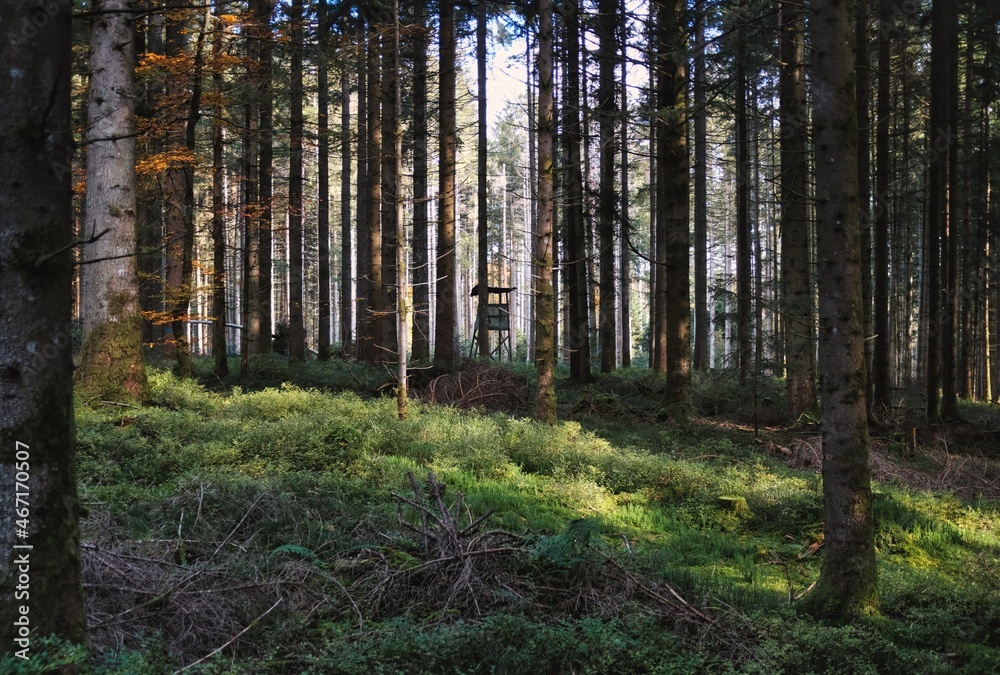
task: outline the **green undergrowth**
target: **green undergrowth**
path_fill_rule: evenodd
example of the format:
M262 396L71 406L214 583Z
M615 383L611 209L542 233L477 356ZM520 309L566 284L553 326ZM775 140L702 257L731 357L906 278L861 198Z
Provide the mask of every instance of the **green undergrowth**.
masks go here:
M78 452L83 498L90 515L84 523L85 539L141 559L162 553L180 570L213 570L232 587L254 587L232 605L234 631L257 620L247 637L204 666L204 672L441 673L688 672L987 672L1000 670L1000 518L996 501L909 490L895 485L876 485L876 512L882 616L853 626L828 626L798 614L792 603L817 577L822 554L820 476L793 469L733 434L711 432L695 423L568 421L551 427L501 414L483 414L413 403L408 421L396 420L394 400L359 395L366 385L331 394L329 382L244 389L234 383L213 389L151 369L149 401L141 408L78 401ZM448 505L462 492L468 517L494 510L487 527L518 536L522 549L498 568L510 583L509 599L471 616L448 606L437 609L369 608L363 594L348 592L378 559L398 570L420 568L420 539L399 523L420 518L392 494L413 496L408 471L424 484L432 471L445 486ZM154 672L190 662L229 640L232 634L191 647L144 613L121 647L104 646L97 672ZM614 595L587 605L552 604L553 591L595 593L612 564L648 588L671 587L729 629L691 629ZM594 386L618 394L646 386L642 374L627 373ZM346 378L367 384L377 376L353 363L335 367L357 369ZM699 394L707 401L721 384L713 379ZM180 606L183 594L175 591L169 601ZM264 616L278 596L288 598Z

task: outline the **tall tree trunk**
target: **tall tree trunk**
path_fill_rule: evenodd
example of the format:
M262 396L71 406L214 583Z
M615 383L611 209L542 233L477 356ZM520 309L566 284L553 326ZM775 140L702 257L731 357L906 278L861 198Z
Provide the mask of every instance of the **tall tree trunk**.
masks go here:
M215 100L213 109L212 132L213 161L212 166L212 235L213 257L212 296L212 350L214 362L214 374L220 379L228 376L227 314L226 307L226 248L225 225L226 215L223 112L224 104L222 48L224 31L219 22L221 7L216 6L216 24L213 30L213 47L212 81Z
M357 159L358 183L356 197L357 250L356 331L357 356L359 360L368 360L368 351L371 345L370 322L368 303L371 286L371 253L368 220L370 215L368 205L371 177L368 156L368 97L369 85L367 71L368 39L366 35L366 28L362 20L358 29L360 37L358 47L358 104Z
M52 635L85 646L87 639L82 585L80 580L79 521L81 513L77 490L70 325L73 275L72 222L71 12L70 3L50 5L45 21L35 25L39 4L22 0L0 4L0 23L9 29L0 47L0 60L6 70L0 84L0 163L4 170L0 199L5 221L0 231L0 267L3 271L4 293L0 294L0 350L3 423L0 427L0 504L5 519L0 534L0 636L4 651L26 659L40 656L37 638ZM120 13L95 16L95 22L107 21L108 35L127 36L126 54L131 53L131 37ZM30 598L18 579L30 570ZM122 7L125 3L111 1L96 7ZM25 38L22 26L38 32Z
M487 131L486 124L487 115L486 58L486 43L487 31L486 0L477 0L476 56L477 60L478 141L477 146L477 274L478 296L476 323L478 327L477 336L477 347L480 357L488 357L490 353L490 342L488 326L488 300L489 296L488 255L488 221Z
M241 370L246 370L251 357L260 353L260 320L257 303L260 288L259 245L257 210L257 189L259 144L258 133L259 125L255 86L250 86L250 98L245 105L244 118L242 182L243 264L241 321L243 325L241 336ZM248 65L247 80L251 83L257 83L257 62L259 58L259 42L256 23L252 18L247 28L247 61Z
M330 359L331 326L333 318L331 314L331 301L329 171L330 155L329 108L329 65L327 55L327 0L320 0L318 8L319 37L317 51L317 213L319 310L317 347L319 360L325 361ZM342 246L342 266L346 260L347 276L342 275L341 330L343 351L347 353L350 348L351 313L353 306L350 294L350 243ZM342 180L346 172L347 193L345 198L342 182L341 212L346 215L346 232L342 231L342 242L350 240L350 161L350 138L341 136L342 152L346 152L348 157L346 169L342 163ZM349 115L349 90L347 95L342 97L342 115ZM347 78L345 66L342 78L342 92Z
M428 208L428 132L426 115L428 111L427 91L429 34L427 23L427 8L422 2L414 6L415 22L413 79L413 174L413 319L411 348L412 358L415 362L426 362L430 357L430 321Z
M305 361L305 328L303 310L303 218L302 210L303 196L303 55L302 0L292 0L289 17L291 28L290 134L289 143L290 149L289 172L288 216L289 263L289 360L295 362Z
M352 331L354 326L354 295L352 291L354 280L352 249L351 178L351 119L350 104L351 92L349 75L346 66L341 73L341 195L340 206L341 228L341 247L340 322L340 332L342 353L349 354L353 345ZM329 291L329 279L327 285Z
M455 329L457 322L456 293L456 235L455 230L456 208L456 72L455 6L451 0L446 0L440 4L439 55L439 141L440 145L439 194L440 198L437 248L438 268L436 284L437 299L434 350L434 361L441 365L451 365L455 360Z
M873 291L873 315L875 336L872 362L873 410L880 410L890 405L891 350L894 344L891 333L889 297L889 205L890 175L891 171L889 142L890 138L891 92L891 44L894 36L890 34L893 17L893 0L879 0L879 12L877 90L875 192Z
M568 321L565 329L570 351L570 378L574 383L581 384L592 381L590 335L588 319L588 301L586 227L584 212L584 196L581 153L582 135L580 120L580 29L579 0L570 0L564 5L565 39L564 52L565 56L564 99L562 103L562 139L566 154L566 166L562 172L564 189L563 228L564 233L563 264L567 299Z
M663 252L666 337L665 346L666 384L664 392L664 405L688 404L690 391L690 253L687 124L687 80L685 10L684 0L660 1L658 21L660 58L657 88L659 105L657 181L659 218L663 244L658 246Z
M384 344L383 328L384 323L382 314L384 310L382 224L382 167L381 66L381 43L377 33L383 28L376 23L368 39L368 143L367 151L368 161L368 188L367 251L369 255L369 281L366 322L367 326L367 341L362 358L369 363L385 360L381 350Z
M813 111L816 164L824 168L824 179L816 182L816 204L820 327L819 331L823 448L824 558L818 583L802 602L812 612L835 619L877 612L877 582L865 387L863 308L861 304L861 276L857 158L857 112L855 98L852 3L835 0L815 0L812 5L813 87Z
M707 209L708 205L707 196L707 129L705 33L706 16L705 0L696 0L696 38L694 66L694 247L695 269L694 273L695 327L693 366L695 370L706 370L709 366L709 344L711 329L709 315L707 273L708 268Z
M398 352L397 371L397 415L400 420L405 420L408 414L407 371L407 358L409 331L409 286L406 267L407 251L404 223L404 196L401 188L403 144L401 90L399 74L401 68L399 0L393 0L392 65L393 76L392 81L392 129L394 142L393 153L394 164L393 171L396 183L392 194L395 211L394 221L396 228L395 235L396 245L395 250L398 284L396 291L396 339Z
M805 75L804 7L796 0L783 0L780 6L781 20L780 120L781 172L781 305L783 316L784 348L786 367L787 414L790 421L795 421L804 413L815 409L816 401L814 375L815 359L813 316L813 290L810 278L808 183L809 161L807 146L807 119Z
M195 131L200 108L202 50L205 31L203 28L197 40L194 58L194 71L190 77L175 75L167 80L166 92L169 102L168 114L173 118L168 123L166 146L169 164L164 179L165 208L164 213L164 224L166 264L166 295L179 376L191 377L190 347L186 335L186 326L192 294L194 227L194 169ZM177 63L187 59L188 29L185 24L186 12L179 9L168 19L166 37L167 57ZM180 5L180 0L173 0L173 7Z
M941 309L943 314L940 324L942 336L941 343L942 417L950 421L959 420L959 414L957 397L958 389L956 376L959 304L960 289L958 285L958 251L960 244L960 193L966 188L958 182L959 108L958 74L959 70L959 9L957 0L947 0L943 9L945 51L947 73L941 86L945 88L943 95L947 103L947 134L944 138L947 148L946 186L943 198L943 204L946 215L941 232L942 238L943 273L941 295ZM940 143L942 139L936 135L932 137L932 143ZM934 88L932 70L932 97Z
M261 38L259 50L260 62L259 135L258 222L258 253L260 276L257 310L259 318L259 354L268 354L272 352L272 256L273 229L272 200L273 149L273 68L272 64L273 44L271 29L271 19L275 0L254 0Z
M598 223L600 254L600 321L599 325L600 345L600 367L602 372L612 372L616 367L617 333L615 309L616 276L615 271L615 161L616 151L614 143L615 119L615 83L614 79L616 46L615 41L615 23L612 19L616 10L617 0L600 0L598 4L599 19L597 29L599 40L599 77L598 100L600 148Z
M740 384L745 386L748 382L752 363L753 335L752 330L751 232L749 201L750 197L749 121L747 108L748 86L745 12L748 0L739 0L740 14L737 20L736 91L735 111L736 123L735 161L736 169L737 271L737 317L738 349L737 356Z
M538 183L538 208L534 255L535 301L535 361L538 374L534 417L539 421L551 424L556 421L556 399L554 387L555 354L554 327L554 297L552 287L553 266L552 262L553 238L553 189L554 167L553 136L554 124L553 107L553 32L551 0L539 0L538 68L539 78L538 121L537 125L539 174Z
M395 130L397 111L394 104L394 93L398 76L395 66L396 55L392 51L392 25L388 21L383 39L381 92L382 96L381 134L382 192L381 204L382 250L382 336L375 361L395 362L398 349L396 336L397 320L395 312L397 292L398 270L396 262L396 251L401 242L397 240L396 203L400 177L396 173L393 130Z
M872 220L871 194L870 101L871 97L869 43L870 0L855 0L855 38L856 100L859 131L857 149L859 200L861 215L861 248L863 323L865 334L865 355L866 373L871 371L873 341L867 338L873 334L872 303ZM865 394L868 411L873 411L873 392L869 378Z
M631 279L630 248L631 224L630 220L629 169L630 165L629 148L628 64L628 18L626 8L626 0L622 0L619 7L620 25L620 36L619 40L621 64L620 96L622 113L621 118L621 203L619 269L621 300L621 322L620 326L621 344L621 366L626 369L631 366L631 351L632 345L630 312L631 302Z
M133 26L123 12L128 8L126 0L104 0L96 8L109 12L91 22L90 60L93 69L88 102L88 147L84 238L97 237L96 241L83 248L83 258L88 270L82 279L80 314L84 322L84 336L76 378L81 387L92 396L124 402L140 402L146 393L146 380L141 349L141 318L136 260L136 192L135 159L136 152L133 80L135 61Z

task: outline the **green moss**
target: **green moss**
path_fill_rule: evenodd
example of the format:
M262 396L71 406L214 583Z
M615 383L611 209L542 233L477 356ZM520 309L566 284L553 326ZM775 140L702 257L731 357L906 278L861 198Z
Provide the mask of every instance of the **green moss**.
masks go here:
M90 328L81 348L75 378L80 390L85 396L125 403L137 403L143 401L147 393L147 381L141 348L141 316L136 312L114 321L107 321Z

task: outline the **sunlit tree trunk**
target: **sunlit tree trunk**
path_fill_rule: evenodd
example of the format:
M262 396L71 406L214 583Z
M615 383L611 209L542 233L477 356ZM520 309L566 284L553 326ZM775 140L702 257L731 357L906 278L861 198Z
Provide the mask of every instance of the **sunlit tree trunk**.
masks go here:
M73 263L72 198L73 125L71 115L71 3L52 3L42 25L33 24L41 9L35 1L12 0L0 4L0 24L8 29L0 46L0 60L5 70L0 87L0 201L5 224L0 229L0 268L3 272L4 291L0 296L0 387L2 391L0 438L0 507L4 519L0 534L0 643L5 655L26 649L24 663L29 671L43 657L38 638L51 635L73 643L86 645L86 621L80 576L79 521L81 514L77 488L73 401L71 320ZM120 14L94 18L107 20L107 37L131 38ZM26 562L30 567L30 597L16 596L20 575ZM30 623L30 639L19 643L22 620ZM22 36L21 26L38 26L31 39ZM97 7L121 7L124 2L107 2ZM16 503L19 492L30 503ZM30 509L22 518L19 508Z
M891 351L894 345L891 333L893 323L890 319L889 288L890 271L889 264L889 210L891 162L889 145L891 116L891 27L893 19L893 0L879 0L877 88L875 194L873 285L873 319L875 336L872 362L873 410L883 409L890 404Z
M834 619L877 612L878 601L865 388L864 334L861 282L860 212L857 167L857 112L855 103L853 5L835 0L814 0L811 26L813 53L813 113L816 165L823 168L823 179L816 182L816 205L819 296L819 368L821 376L824 524L824 557L819 581L801 603L813 613Z
M76 374L77 381L89 395L116 401L141 402L146 390L146 380L141 349L141 317L136 260L136 228L135 125L133 89L133 73L135 66L134 37L132 24L123 12L127 7L125 0L105 0L96 7L106 13L91 23L90 61L93 65L88 103L88 150L84 236L98 238L82 250L86 273L82 275L81 314L84 324L83 344Z

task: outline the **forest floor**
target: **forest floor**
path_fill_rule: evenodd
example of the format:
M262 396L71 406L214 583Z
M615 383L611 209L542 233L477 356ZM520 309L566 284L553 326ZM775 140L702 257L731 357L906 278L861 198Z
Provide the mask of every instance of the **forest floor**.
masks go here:
M620 371L581 388L559 382L560 424L548 428L526 419L531 370L471 366L460 374L414 371L415 402L406 421L398 422L386 372L343 361L289 366L275 358L222 382L205 373L200 382L180 381L164 369L150 368L151 398L142 408L77 399L78 449L82 499L89 514L82 524L84 579L93 659L84 671L115 673L302 673L953 673L1000 673L1000 409L966 404L962 424L927 425L917 397L903 397L871 430L881 614L851 625L827 624L798 612L795 602L817 578L822 557L820 433L813 419L782 427L783 381L763 377L742 388L728 371L697 375L693 410L681 415L658 407L660 382L643 368ZM61 662L88 663L81 651L51 643L28 664L0 660L0 672L41 672Z

